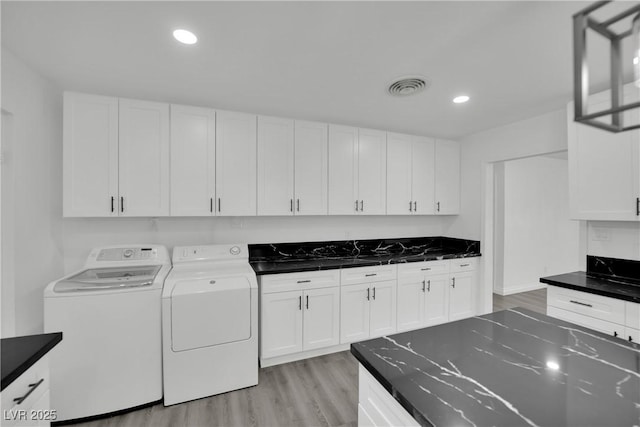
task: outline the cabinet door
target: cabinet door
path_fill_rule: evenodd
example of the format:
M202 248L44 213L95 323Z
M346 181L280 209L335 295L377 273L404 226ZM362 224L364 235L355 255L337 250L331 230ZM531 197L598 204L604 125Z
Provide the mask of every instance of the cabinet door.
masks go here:
M408 215L413 213L412 184L412 143L413 137L409 135L390 133L387 134L387 202L386 211L388 215Z
M425 291L424 326L430 326L445 323L449 320L449 302L450 292L449 288L451 283L450 276L447 274L443 275L429 276L425 277Z
M636 130L617 133L613 133L573 121L573 104L570 104L568 131L569 169L570 201L571 218L575 219L596 220L622 220L637 221L637 198L640 194L639 183L639 139L640 131ZM608 103L596 103L592 110L597 111L608 107Z
M332 288L324 288L304 291L303 296L304 312L303 319L303 350L310 350L339 344L340 294L340 287L334 287Z
M171 216L203 216L214 215L215 183L215 110L187 106L171 105L171 138L170 142L171 152L170 172L171 192Z
M396 332L396 280L392 281L377 282L370 285L371 289L370 314L370 338L391 334Z
M295 121L295 215L327 215L328 159L328 124L322 123Z
M386 211L386 132L382 131L366 129L359 129L358 150L358 199L360 202L360 213L370 215L384 215Z
M433 139L422 137L415 137L412 146L412 199L414 203L413 213L425 215L434 214L435 206L435 143Z
M257 151L257 209L258 215L293 215L294 205L293 201L294 193L294 124L293 120L270 117L258 116Z
M120 99L119 104L119 180L120 216L164 216L169 215L169 104L134 100Z
M358 184L358 128L344 126L329 125L328 170L328 212L332 215L350 215L358 213L360 207L355 205L358 198L357 188Z
M260 358L266 358L273 357L302 351L302 338L303 334L302 325L302 293L297 291L267 294L263 294L261 304L261 343Z
M426 292L426 281L423 285L423 277L417 276L410 278L406 278L398 281L397 296L397 328L398 332L416 329L422 327L424 322L424 307L425 299L424 292ZM425 289L423 292L423 286Z
M340 311L340 342L341 344L364 340L369 337L370 293L369 284L358 284L358 285L341 286Z
M226 216L249 216L256 215L256 172L257 168L256 157L256 124L257 116L248 114L218 111L216 127L216 181L217 215Z
M435 213L444 215L451 214L458 214L460 207L460 147L457 141L436 140L435 145Z
M64 92L63 145L63 213L65 217L96 217L117 215L118 179L118 98Z
M449 320L451 321L471 317L475 315L474 287L475 287L475 272L466 272L464 273L457 273L451 277L449 303Z

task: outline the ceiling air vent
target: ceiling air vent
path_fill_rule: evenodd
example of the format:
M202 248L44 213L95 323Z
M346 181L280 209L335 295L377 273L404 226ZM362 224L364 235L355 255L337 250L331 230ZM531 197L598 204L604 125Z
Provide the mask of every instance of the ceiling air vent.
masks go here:
M388 90L389 93L394 96L400 96L400 97L412 95L420 92L426 89L429 85L428 81L425 78L417 76L411 76L398 79L389 85Z

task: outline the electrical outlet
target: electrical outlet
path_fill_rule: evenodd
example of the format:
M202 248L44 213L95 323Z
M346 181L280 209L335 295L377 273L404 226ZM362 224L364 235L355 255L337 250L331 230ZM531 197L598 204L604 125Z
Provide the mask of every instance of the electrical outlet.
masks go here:
M610 241L611 239L611 230L607 228L595 227L593 229L593 235L592 240L595 241Z

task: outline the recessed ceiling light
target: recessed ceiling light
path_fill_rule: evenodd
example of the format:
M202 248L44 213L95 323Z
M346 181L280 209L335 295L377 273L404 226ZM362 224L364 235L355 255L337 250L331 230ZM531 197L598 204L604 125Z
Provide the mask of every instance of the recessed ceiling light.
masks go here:
M469 96L463 95L462 95L454 98L453 101L455 103L464 103L470 100Z
M180 42L184 44L190 44L188 45L195 44L197 41L197 37L191 32L187 30L182 29L178 29L173 32L173 34L174 38Z

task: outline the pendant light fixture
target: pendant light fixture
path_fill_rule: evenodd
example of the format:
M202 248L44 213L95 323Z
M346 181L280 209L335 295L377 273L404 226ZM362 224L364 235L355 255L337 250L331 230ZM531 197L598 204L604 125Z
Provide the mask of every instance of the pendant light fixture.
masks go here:
M625 124L623 118L623 112L633 109L640 109L640 102L632 102L624 105L623 69L627 66L633 65L634 77L634 85L640 89L640 4L636 3L628 9L604 20L598 21L590 14L612 1L599 1L587 7L573 16L574 70L574 103L575 121L613 132L620 132L640 128L640 124L635 123ZM587 57L587 35L589 29L608 40L609 46L610 79L608 87L610 91L610 108L592 113L587 113L587 106L589 95L589 73ZM633 44L633 53L631 58L623 58L622 45L622 40L630 36ZM611 28L616 24L618 28L622 22L631 20L631 25L621 31L615 31ZM609 117L609 121L597 120Z

